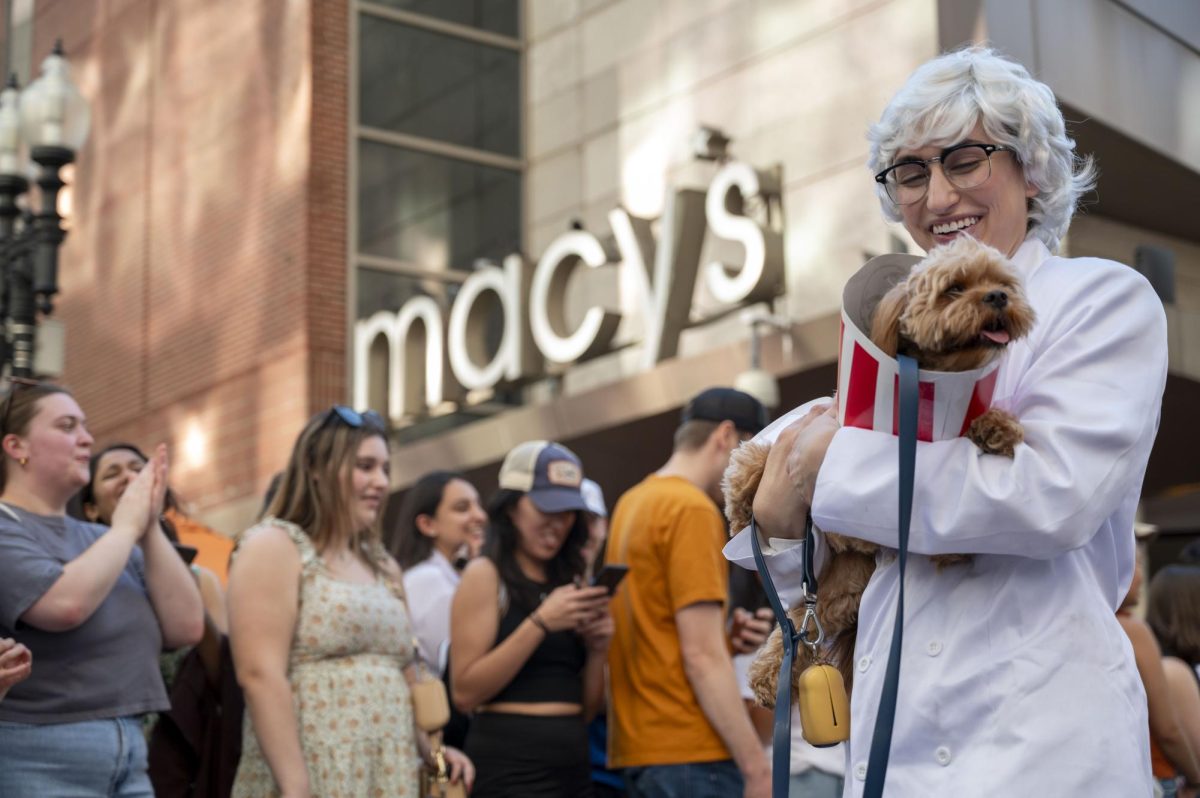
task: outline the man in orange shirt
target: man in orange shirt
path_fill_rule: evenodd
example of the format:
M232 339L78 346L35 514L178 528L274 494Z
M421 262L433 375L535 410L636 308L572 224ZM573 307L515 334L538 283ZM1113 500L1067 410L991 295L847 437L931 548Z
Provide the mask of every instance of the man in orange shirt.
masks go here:
M624 768L630 796L637 798L724 798L740 794L764 798L770 794L770 766L743 704L726 635L725 613L728 591L728 565L721 553L728 534L719 508L720 482L734 448L767 425L766 411L755 398L730 388L711 388L694 397L684 409L669 462L621 497L612 515L605 562L627 564L630 569L611 607L616 629L609 652L610 706L609 767Z

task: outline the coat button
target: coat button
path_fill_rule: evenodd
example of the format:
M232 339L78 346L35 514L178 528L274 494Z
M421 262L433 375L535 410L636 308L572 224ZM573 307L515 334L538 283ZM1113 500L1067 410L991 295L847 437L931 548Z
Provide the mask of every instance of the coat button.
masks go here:
M860 762L855 766L854 771L855 777L860 781L865 781L867 771L867 767L866 763Z
M871 664L871 658L868 656L863 656L858 663L858 670L861 672L866 672L869 668Z
M943 647L940 641L935 640L928 643L927 650L929 656L934 657L938 656L941 652Z
M935 752L935 758L938 763L943 766L946 766L950 764L952 757L950 749L945 746L939 746Z

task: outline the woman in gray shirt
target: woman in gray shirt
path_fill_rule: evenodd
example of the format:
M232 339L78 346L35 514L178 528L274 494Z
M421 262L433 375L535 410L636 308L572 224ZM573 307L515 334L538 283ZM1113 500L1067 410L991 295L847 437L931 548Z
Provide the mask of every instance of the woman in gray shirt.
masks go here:
M51 385L15 380L0 408L0 636L11 637L31 650L37 665L27 680L13 686L0 707L0 795L7 797L90 794L153 796L146 772L146 751L137 716L169 708L156 660L161 648L195 644L204 629L201 599L192 577L157 523L166 483L165 451L162 446L122 498L109 529L66 516L66 503L88 480L92 441L82 410L67 390Z

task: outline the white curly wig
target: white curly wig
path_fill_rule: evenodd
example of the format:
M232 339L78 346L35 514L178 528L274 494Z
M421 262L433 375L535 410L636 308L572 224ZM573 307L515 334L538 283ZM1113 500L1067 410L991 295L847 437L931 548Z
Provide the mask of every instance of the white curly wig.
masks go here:
M1063 116L1049 87L1033 78L1024 67L984 47L970 47L934 58L917 69L889 103L878 122L867 132L870 143L869 169L875 174L892 164L898 150L957 143L967 137L978 121L993 142L1013 148L1026 177L1039 192L1030 202L1028 234L1038 237L1053 252L1066 232L1080 196L1094 186L1097 172L1091 156L1081 159L1074 152L1075 142L1067 136ZM900 222L900 210L887 196L881 185L876 186L885 217Z

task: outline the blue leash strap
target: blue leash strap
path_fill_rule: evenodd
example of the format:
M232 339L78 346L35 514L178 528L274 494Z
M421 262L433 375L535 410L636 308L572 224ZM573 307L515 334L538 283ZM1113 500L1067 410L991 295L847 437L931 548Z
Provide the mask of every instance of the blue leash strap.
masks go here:
M791 673L803 631L798 631L784 608L768 571L762 552L756 520L751 517L750 531L755 564L770 606L780 626L783 639L784 656L780 668L774 716L772 762L772 798L788 798L790 783L791 722L792 686ZM814 542L811 517L807 519L803 550L803 587L805 594L816 596L816 581L812 571Z
M901 658L904 606L904 584L913 494L918 411L918 368L914 359L899 355L899 500L898 557L899 582L895 620L887 668L872 738L863 798L882 798L890 751L897 700Z

